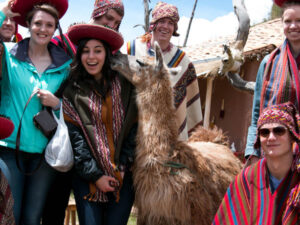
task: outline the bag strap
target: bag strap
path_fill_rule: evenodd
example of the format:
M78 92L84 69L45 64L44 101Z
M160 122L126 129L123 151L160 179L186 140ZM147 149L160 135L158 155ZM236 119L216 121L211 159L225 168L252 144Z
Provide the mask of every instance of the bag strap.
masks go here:
M41 166L43 157L42 156L38 165L32 172L28 173L27 173L21 169L20 164L20 156L19 158L20 152L20 140L21 134L22 120L27 107L32 98L38 93L38 89L34 91L33 91L29 98L28 99L26 104L23 110L22 116L21 116L18 129L16 140L16 152L15 150L16 158L16 162L17 166L20 171L21 172L25 175L31 175L35 173L40 167Z

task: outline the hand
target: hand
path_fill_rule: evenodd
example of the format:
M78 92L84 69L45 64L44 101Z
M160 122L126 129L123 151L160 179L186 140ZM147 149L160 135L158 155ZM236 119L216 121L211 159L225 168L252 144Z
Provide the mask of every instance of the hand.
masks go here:
M105 193L107 192L111 192L115 191L116 187L118 183L118 182L115 178L108 176L104 175L102 176L96 181L96 185L98 189L99 189L103 192Z
M59 104L60 100L50 92L51 91L39 89L37 95L40 99L42 105L47 106L51 106L49 107L54 108Z
M7 0L7 1L0 3L0 9L6 16L12 18L10 17L20 16L20 14L18 13L11 12L13 11L11 10L13 3L14 5L15 0Z

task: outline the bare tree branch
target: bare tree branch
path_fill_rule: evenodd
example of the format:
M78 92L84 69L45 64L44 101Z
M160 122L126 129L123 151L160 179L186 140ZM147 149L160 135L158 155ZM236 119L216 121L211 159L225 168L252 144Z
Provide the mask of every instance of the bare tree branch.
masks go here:
M148 33L149 27L150 26L149 23L150 14L151 10L149 10L149 3L147 3L151 1L149 0L143 0L144 4L144 19L145 25L143 27L146 33L147 31Z
M186 47L187 41L188 39L191 26L194 15L198 0L195 0L195 1L193 9L189 23L185 39L183 46L184 47Z
M248 36L249 32L250 24L250 19L247 12L244 2L244 0L232 0L233 5L235 13L237 17L239 22L239 26L237 35L236 40L237 41L241 40L243 44L242 47L244 47L247 41Z

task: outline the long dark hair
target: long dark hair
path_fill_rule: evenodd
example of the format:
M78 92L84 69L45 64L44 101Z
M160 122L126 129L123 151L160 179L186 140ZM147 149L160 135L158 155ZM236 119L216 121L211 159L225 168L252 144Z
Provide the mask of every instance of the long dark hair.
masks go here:
M110 47L106 42L100 40L102 43L106 52L105 61L102 68L102 76L100 80L96 81L93 76L92 76L87 72L82 63L81 58L83 50L86 45L88 41L92 40L92 38L86 38L88 39L83 39L79 41L77 48L77 52L72 64L71 70L68 79L64 82L56 93L56 96L61 97L64 89L69 83L87 83L90 87L94 89L104 97L105 97L110 89L112 80L114 79L115 74L111 68L111 59L112 55Z

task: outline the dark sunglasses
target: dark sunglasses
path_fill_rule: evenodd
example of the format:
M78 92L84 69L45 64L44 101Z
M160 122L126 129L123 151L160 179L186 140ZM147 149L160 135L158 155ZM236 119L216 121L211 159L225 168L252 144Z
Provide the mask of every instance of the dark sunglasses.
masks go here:
M276 136L282 136L286 133L287 129L287 128L280 126L277 127L269 129L267 128L263 128L259 129L258 133L259 135L260 136L265 138L269 136L271 132Z

